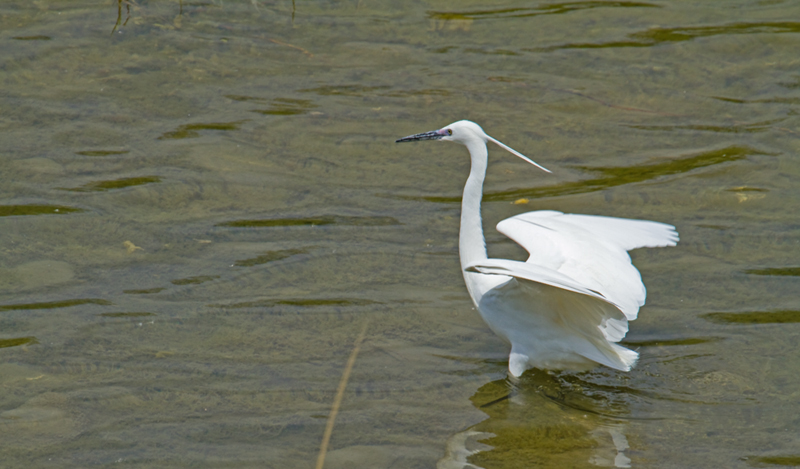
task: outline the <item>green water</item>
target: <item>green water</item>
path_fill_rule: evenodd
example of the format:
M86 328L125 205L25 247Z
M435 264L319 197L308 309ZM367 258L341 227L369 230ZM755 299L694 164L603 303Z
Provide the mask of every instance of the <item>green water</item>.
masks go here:
M332 434L325 467L461 468L466 460L482 468L577 467L791 467L800 465L800 236L796 225L800 196L800 4L791 0L604 2L454 2L78 1L5 1L0 7L0 460L3 467L314 467L337 387L358 333L367 327ZM485 327L466 294L457 258L459 200L470 162L463 146L439 143L394 145L398 137L438 128L460 119L474 119L490 134L554 171L549 176L492 147L483 213L490 256L523 258L523 251L492 228L499 220L525 211L543 209L656 220L676 225L682 237L676 248L635 251L632 256L648 288L648 301L624 342L642 355L630 374L600 368L586 373L529 372L516 384L506 380L507 346Z

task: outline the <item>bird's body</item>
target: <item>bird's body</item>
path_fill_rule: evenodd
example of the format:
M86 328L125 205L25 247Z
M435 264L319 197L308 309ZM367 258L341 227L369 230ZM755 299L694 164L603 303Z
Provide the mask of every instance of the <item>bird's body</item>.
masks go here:
M433 139L450 140L466 145L471 155L471 170L463 192L459 246L460 260L467 289L482 317L494 332L511 344L508 371L517 378L528 368L582 370L601 364L628 372L638 358L638 354L617 344L627 333L629 320L635 319L646 294L639 272L631 263L627 251L642 247L674 246L679 236L672 226L656 222L545 211L528 212L501 221L497 226L498 230L525 248L530 255L526 262L487 258L480 213L482 188L488 162L486 142L490 140L534 165L546 170L526 157L489 136L475 122L459 121L439 130L405 137L397 142Z

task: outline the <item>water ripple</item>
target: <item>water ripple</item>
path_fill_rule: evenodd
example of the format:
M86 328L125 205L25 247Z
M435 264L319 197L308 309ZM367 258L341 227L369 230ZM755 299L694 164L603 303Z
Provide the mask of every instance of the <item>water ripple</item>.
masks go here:
M626 40L595 43L571 43L539 48L523 49L528 51L543 52L564 49L616 48L623 47L649 47L667 43L688 41L699 38L723 35L796 33L800 32L800 22L761 22L759 23L737 23L715 26L665 28L658 27L634 33L628 35Z

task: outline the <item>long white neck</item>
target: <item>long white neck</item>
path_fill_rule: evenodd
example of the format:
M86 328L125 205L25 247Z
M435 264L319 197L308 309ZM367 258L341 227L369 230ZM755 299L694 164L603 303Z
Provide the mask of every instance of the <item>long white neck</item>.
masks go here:
M462 270L475 262L487 259L487 254L483 232L480 210L483 186L488 162L488 153L485 143L477 139L466 144L471 156L471 170L463 191L459 241L459 251Z

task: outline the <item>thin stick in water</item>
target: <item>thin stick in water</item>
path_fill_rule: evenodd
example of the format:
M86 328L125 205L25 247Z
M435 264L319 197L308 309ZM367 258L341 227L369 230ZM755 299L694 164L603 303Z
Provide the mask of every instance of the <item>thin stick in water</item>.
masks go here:
M339 384L329 417L328 418L320 449L320 452L317 460L316 469L323 469L324 462L336 417L338 413L349 378L362 342L365 336L368 323L365 321L362 329L354 344L354 347L348 360Z

